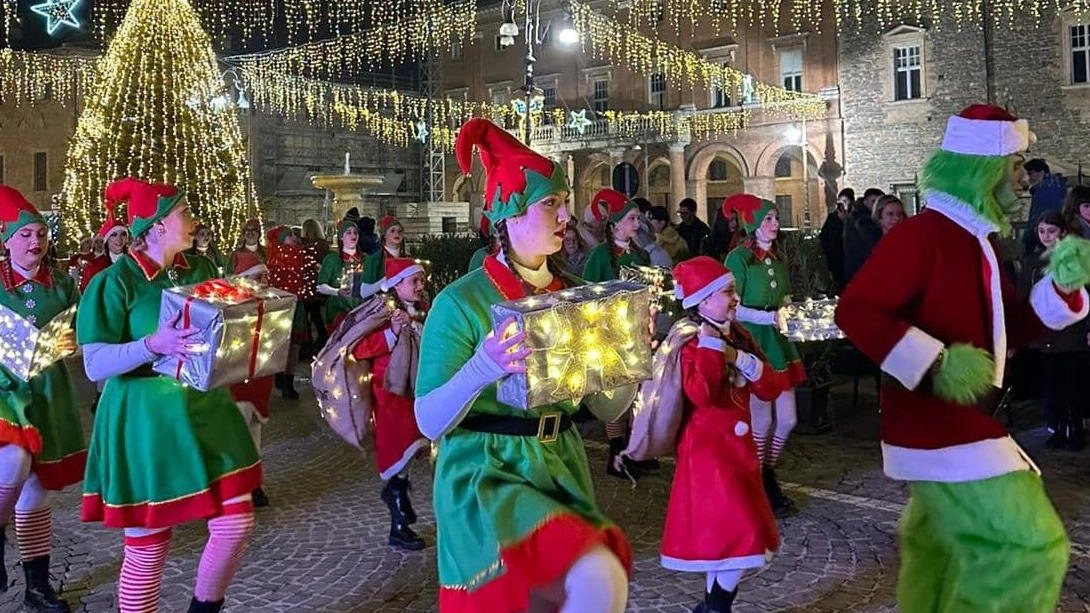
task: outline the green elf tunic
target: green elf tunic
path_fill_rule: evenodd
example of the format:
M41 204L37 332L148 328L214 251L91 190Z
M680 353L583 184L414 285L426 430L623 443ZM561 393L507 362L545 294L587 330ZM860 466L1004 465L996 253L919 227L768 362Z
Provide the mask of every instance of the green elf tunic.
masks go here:
M771 312L780 308L791 291L790 280L787 263L783 256L774 251L764 252L753 239L749 239L731 251L725 259L724 264L733 274L741 306L756 310ZM749 331L764 353L768 364L778 371L786 373L791 387L806 381L806 374L797 349L774 325L766 325L742 321L742 325Z
M350 255L342 251L328 254L323 260L319 270L317 283L337 289L341 288L342 279L347 270L360 270L362 264L359 258L359 252ZM329 331L335 328L347 314L362 303L363 299L357 296L350 297L334 296L328 296L323 306L323 317ZM374 281L364 281L369 283L373 283L384 276L384 272Z
M598 508L582 439L575 427L564 431L554 442L543 442L536 437L503 435L454 428L439 439L434 478L434 503L438 529L439 610L447 612L511 613L526 610L530 590L559 580L573 562L599 543L611 549L628 569L632 556L625 535ZM448 382L470 359L493 326L490 309L495 303L527 296L527 287L495 256L487 256L483 266L450 284L437 297L423 331L416 395L420 411L420 399ZM579 405L568 401L524 411L497 401L497 385L488 384L472 403L466 417L481 415L535 417L552 412L573 415ZM558 291L570 284L557 278L546 291Z
M155 374L148 364L128 373L108 379L98 405L88 456L82 508L82 521L102 521L106 527L165 527L220 514L223 501L252 492L261 485L261 465L248 430L227 389L200 392L169 377ZM201 282L216 277L212 262L206 258L179 254L167 272L159 268L138 251L121 260L93 279L83 299L76 323L79 344L101 343L122 344L142 338L158 330L161 294L165 288Z
M203 252L199 251L195 246L185 251L185 254L189 255L205 257L211 261L219 272L217 276L228 273L226 273L227 258L221 254L217 249L210 248Z
M469 262L467 272L470 272L481 268L486 257L489 253L489 247L481 247L473 253Z
M385 277L385 262L387 257L391 257L391 255L384 244L379 250L365 257L363 263L363 283L376 283ZM411 257L405 248L401 247L399 257Z
M58 360L28 382L22 380L0 365L0 444L14 444L24 448L32 455L34 472L47 490L58 490L82 480L87 453L73 384L64 360ZM33 278L28 279L13 270L10 279L5 278L0 295L0 304L37 325L46 324L62 311L77 303L80 297L72 277L50 269L43 263Z
M600 243L589 252L583 271L583 279L589 283L595 283L613 280L618 278L621 267L626 266L649 265L649 260L642 252L624 249L614 244Z

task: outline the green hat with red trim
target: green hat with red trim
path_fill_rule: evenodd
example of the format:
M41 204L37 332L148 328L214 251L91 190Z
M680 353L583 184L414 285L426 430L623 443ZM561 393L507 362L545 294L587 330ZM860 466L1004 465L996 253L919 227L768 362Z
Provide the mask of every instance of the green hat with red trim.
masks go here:
M337 222L336 226L338 237L342 237L350 229L354 229L358 231L358 227L355 221L347 218L343 218Z
M740 222L748 234L752 234L760 225L769 212L776 208L776 203L763 199L751 194L742 193L727 197L722 204L722 214L728 218L732 212L736 212Z
M592 213L597 221L608 221L614 224L618 223L628 212L634 209L638 209L638 204L620 192L606 188L596 193L591 200L590 205Z
M458 132L455 147L455 154L461 171L467 175L472 171L472 149L476 148L485 171L485 190L484 194L485 214L492 224L523 214L530 205L551 195L570 191L566 176L560 165L528 148L509 133L487 119L475 118L465 123Z
M128 177L110 183L105 190L106 207L111 213L118 203L128 202L127 213L129 230L134 237L142 236L156 223L164 219L185 196L185 191L173 185L152 183Z
M35 223L46 224L45 220L35 206L31 203L17 190L5 185L0 185L0 231L4 243L8 240L21 228L27 225Z

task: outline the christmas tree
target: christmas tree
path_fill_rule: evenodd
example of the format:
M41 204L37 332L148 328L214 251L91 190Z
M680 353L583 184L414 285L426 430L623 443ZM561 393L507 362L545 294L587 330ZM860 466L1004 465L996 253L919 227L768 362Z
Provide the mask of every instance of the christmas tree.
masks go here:
M134 0L110 45L97 65L95 82L88 94L66 161L62 208L66 242L70 245L97 230L105 215L101 196L108 182L126 176L178 185L187 189L189 201L199 219L209 225L220 248L228 248L237 241L242 222L252 215L255 200L234 103L226 91L211 43L188 0Z

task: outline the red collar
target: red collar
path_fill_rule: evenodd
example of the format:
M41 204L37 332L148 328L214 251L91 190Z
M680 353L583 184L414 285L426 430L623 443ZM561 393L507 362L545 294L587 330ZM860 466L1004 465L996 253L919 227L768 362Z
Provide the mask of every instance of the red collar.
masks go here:
M162 270L156 263L152 261L141 251L133 251L128 254L134 261L143 273L148 281L153 280ZM171 267L183 269L189 269L188 262L182 253L177 253Z
M505 300L514 300L526 297L528 286L517 277L507 265L498 261L497 254L487 255L482 267L489 280ZM549 286L545 288L533 288L533 294L542 294L561 290L565 288L563 280L555 275Z
M753 252L757 259L763 260L767 257L777 258L777 256L774 245L767 251L761 248L756 240L752 238L750 238L745 241L745 245Z
M30 278L26 278L16 271L14 267L11 267L11 281L14 289L26 283L31 282L37 283L45 287L52 287L53 283L53 277L50 269L43 261L39 266L37 271L34 276Z
M343 251L344 250L340 251L340 256L343 262L356 262L360 261L360 252L358 248L355 254L349 254Z

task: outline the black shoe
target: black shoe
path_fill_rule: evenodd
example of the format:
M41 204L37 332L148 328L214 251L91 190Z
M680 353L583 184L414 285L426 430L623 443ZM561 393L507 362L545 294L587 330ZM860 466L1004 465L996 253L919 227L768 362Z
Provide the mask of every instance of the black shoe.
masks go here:
M619 455L626 447L625 439L619 438L609 440L610 453L607 462L606 471L608 475L619 478L629 480L636 480L642 475L638 463L624 456Z
M772 468L766 465L762 467L762 480L766 495L769 501L775 516L779 519L783 519L797 513L797 507L794 502L783 493L779 485L774 472Z
M252 503L255 508L262 508L270 506L270 501L267 495L261 487L259 487L252 491Z
M6 526L0 526L0 593L6 592L9 587L7 569L6 571L5 553L4 551L6 543Z
M214 602L202 601L198 600L194 597L191 602L187 613L219 613L222 609L224 604L224 600Z
M284 373L278 373L274 375L274 385L275 389L283 391L284 385Z
M282 374L282 384L281 389L283 400L299 400L299 395L294 386L294 375L286 374Z
M388 506L392 516L396 515L402 519L407 526L417 523L417 516L409 498L409 492L411 488L411 484L407 478L400 476L395 476L386 483L379 498Z
M392 523L389 538L389 544L394 547L410 551L418 551L423 550L426 546L424 539L417 534L406 524L399 524L395 522Z
M1045 446L1050 449L1061 449L1067 446L1068 440L1065 431L1062 429L1058 429L1045 441Z
M58 598L56 593L49 581L49 570L50 556L46 555L22 563L26 579L26 589L24 601L24 608L33 613L70 613L70 608L67 602Z

